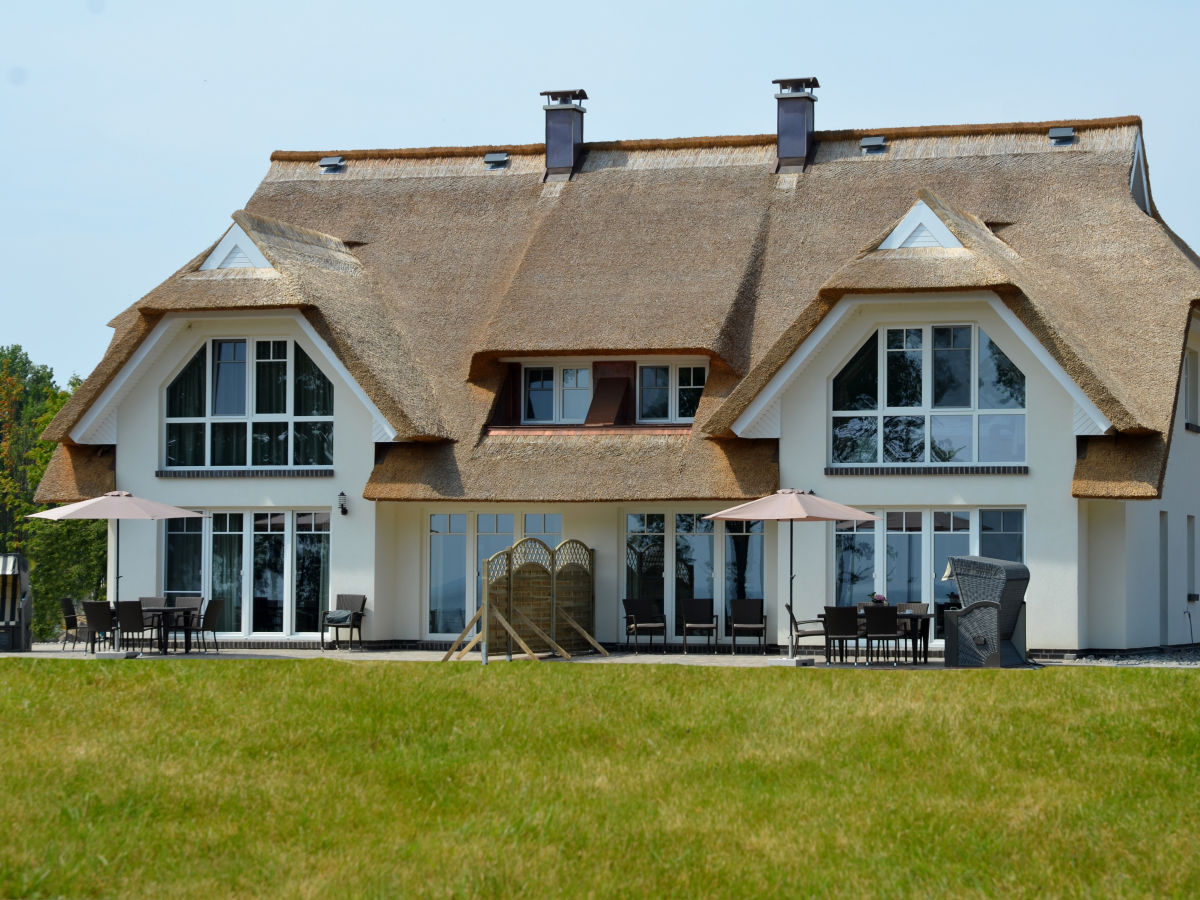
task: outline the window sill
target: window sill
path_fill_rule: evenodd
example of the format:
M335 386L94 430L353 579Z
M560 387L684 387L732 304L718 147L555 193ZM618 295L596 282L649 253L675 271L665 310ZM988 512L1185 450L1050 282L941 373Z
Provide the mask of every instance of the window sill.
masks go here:
M288 468L217 468L195 469L157 469L154 476L161 478L201 479L226 478L301 478L305 477L324 478L334 477L334 468Z
M484 431L485 435L494 436L519 435L585 435L602 434L609 435L618 434L641 435L673 435L690 434L693 427L691 423L669 424L635 425L631 426L560 424L548 424L512 426L487 426Z
M1186 431L1193 433L1200 433L1200 424L1189 422L1185 422L1184 427Z
M972 464L970 465L948 465L934 466L930 465L910 466L897 465L883 466L827 466L823 473L828 476L885 476L906 475L929 476L964 475L1029 475L1029 467L1025 465L1004 465Z

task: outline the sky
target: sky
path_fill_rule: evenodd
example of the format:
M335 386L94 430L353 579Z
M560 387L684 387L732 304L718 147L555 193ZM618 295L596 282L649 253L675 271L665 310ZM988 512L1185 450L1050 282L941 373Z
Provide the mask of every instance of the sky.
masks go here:
M214 0L197 4L112 0L4 0L4 28L0 35L0 134L7 157L0 169L0 345L19 344L63 384L73 373L85 377L100 360L113 332L106 323L219 238L264 176L274 149L313 150L531 143L543 140L542 90L581 87L587 91L586 140L770 133L775 126L772 78L818 76L817 129L1142 116L1153 197L1165 221L1190 245L1200 249L1200 106L1199 3L1144 0L1138 4L1099 2L873 2L656 3L615 0L593 5L460 0L452 4L321 0Z

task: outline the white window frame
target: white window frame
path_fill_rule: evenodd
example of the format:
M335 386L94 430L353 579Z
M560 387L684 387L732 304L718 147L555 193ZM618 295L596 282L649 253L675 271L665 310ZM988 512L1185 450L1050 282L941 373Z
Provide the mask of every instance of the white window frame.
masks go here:
M1025 406L1018 409L1002 409L982 408L978 406L980 336L981 328L977 322L941 322L885 323L876 327L877 381L878 401L876 410L837 410L833 408L833 385L835 379L869 338L869 333L856 343L850 353L835 366L827 381L827 438L826 442L828 465L839 467L917 466L932 467L962 465L1024 465L1028 458L1028 432L1025 433L1025 454L1021 460L991 461L980 460L980 416L1018 415L1027 422L1029 400L1028 381ZM933 329L970 327L972 335L970 355L970 405L961 407L933 407ZM922 333L922 396L920 405L912 407L892 407L887 405L887 332L891 330L907 330L920 329ZM834 418L876 418L876 455L874 461L863 462L835 461L833 447L833 427ZM884 422L885 418L902 416L924 418L924 459L916 461L884 461ZM956 459L943 462L930 459L933 416L971 418L972 453L970 459Z
M335 381L318 361L322 354L311 351L294 338L281 335L215 335L192 347L181 363L170 372L161 388L161 436L160 463L163 468L175 471L201 471L212 468L227 469L329 469L333 463L295 464L295 424L308 422L335 422L335 416L303 416L295 414L294 405L296 348L300 348L334 386ZM214 344L228 341L243 341L246 345L246 413L242 416L214 415ZM285 341L288 345L286 366L285 413L255 413L257 378L257 342ZM205 417L167 417L167 393L172 383L189 364L202 347L206 350L204 386ZM175 424L204 424L204 464L199 466L169 465L167 461L168 426ZM257 423L287 423L287 461L280 464L254 465L253 460L253 426ZM241 424L245 425L246 447L245 463L241 465L214 465L212 461L212 428L213 424Z
M1184 419L1185 424L1200 425L1200 351L1188 348L1185 352L1183 375Z
M685 368L700 368L704 370L705 384L702 389L706 388L709 372L708 360L700 359L688 359L681 361L677 359L643 359L637 361L635 402L636 406L636 422L644 424L659 424L690 423L694 421L694 417L684 417L679 414L679 370ZM642 380L641 375L643 368L668 368L668 415L664 418L647 418L642 416L641 411Z
M575 418L566 418L563 414L564 405L563 398L565 388L563 371L567 369L585 369L588 373L589 383L587 390L589 408L593 397L595 379L591 359L557 359L555 360L522 360L520 382L521 424L528 425L583 424L586 418L586 410L583 417ZM552 408L552 417L548 419L529 419L526 414L527 402L526 372L530 369L547 369L553 369ZM583 390L578 387L571 390Z

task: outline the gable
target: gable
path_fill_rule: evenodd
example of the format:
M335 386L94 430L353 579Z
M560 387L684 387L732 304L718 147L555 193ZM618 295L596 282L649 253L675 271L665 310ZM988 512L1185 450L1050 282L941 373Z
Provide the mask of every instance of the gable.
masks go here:
M898 224L879 245L878 250L889 250L919 247L935 247L949 249L963 248L962 244L936 214L923 200L919 200Z
M233 224L199 267L201 271L217 269L257 268L274 268L239 224Z

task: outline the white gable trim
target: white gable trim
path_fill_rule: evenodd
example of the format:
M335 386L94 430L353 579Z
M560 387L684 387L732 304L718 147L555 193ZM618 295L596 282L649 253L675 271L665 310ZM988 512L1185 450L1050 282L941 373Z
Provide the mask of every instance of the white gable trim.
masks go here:
M942 221L924 202L919 200L879 246L878 250L889 250L915 246L951 248L962 248L962 244L953 234Z
M1141 132L1139 128L1136 135L1134 147L1134 155L1132 163L1130 179L1130 190L1134 201L1143 212L1150 216L1149 187Z
M70 439L79 444L116 444L118 440L116 409L136 384L142 372L166 349L191 320L213 318L236 318L227 312L194 312L190 313L167 313L69 433ZM327 364L346 384L371 415L373 440L377 442L389 442L395 439L396 431L326 343L302 314L290 310L255 312L243 318L277 318L290 320L309 340Z
M741 438L781 438L781 396L804 370L814 352L863 306L902 302L950 302L981 301L986 302L1075 402L1074 435L1106 434L1113 428L1112 424L1033 335L993 292L975 291L950 294L920 295L880 295L868 297L844 297L793 353L735 421L731 429Z
M199 268L203 271L221 268L274 268L243 229L235 223L228 230Z

